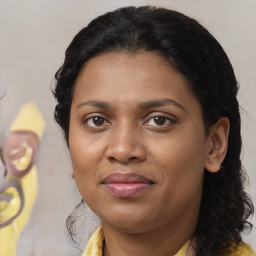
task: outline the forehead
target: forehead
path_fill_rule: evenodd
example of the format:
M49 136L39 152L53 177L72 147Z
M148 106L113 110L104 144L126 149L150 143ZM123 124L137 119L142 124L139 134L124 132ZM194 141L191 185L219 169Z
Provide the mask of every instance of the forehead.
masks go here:
M135 108L142 103L154 100L161 100L169 98L182 105L185 109L189 109L193 112L194 110L200 114L201 108L198 101L190 89L188 81L182 74L177 71L162 57L154 53L144 52L134 54L122 53L105 53L91 59L84 65L76 81L73 97L72 105L78 105L85 101L102 101L107 102L118 108Z

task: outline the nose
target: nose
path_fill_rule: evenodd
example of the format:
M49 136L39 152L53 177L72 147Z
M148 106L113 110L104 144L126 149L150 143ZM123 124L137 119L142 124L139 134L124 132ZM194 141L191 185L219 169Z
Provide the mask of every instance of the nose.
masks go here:
M127 164L131 162L141 162L145 160L146 158L146 152L142 137L139 131L135 128L130 126L124 125L125 126L121 126L117 127L112 131L110 140L109 145L106 151L106 155L109 161L114 162L118 162L123 164Z

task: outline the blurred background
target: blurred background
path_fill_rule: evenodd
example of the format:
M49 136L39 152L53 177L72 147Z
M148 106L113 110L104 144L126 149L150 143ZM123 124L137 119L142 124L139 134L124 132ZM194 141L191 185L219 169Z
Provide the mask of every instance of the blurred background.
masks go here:
M179 11L195 18L211 32L221 44L230 58L240 85L239 100L241 106L243 145L242 159L244 166L248 173L250 184L247 188L256 205L256 113L256 9L256 0L250 0L154 0L110 0L106 1L94 0L22 0L0 0L0 92L7 88L7 93L3 101L3 110L4 116L1 120L3 126L3 119L8 129L21 105L31 100L35 102L45 118L47 126L43 138L38 156L39 194L29 224L23 232L18 245L18 256L28 256L32 255L43 256L56 256L81 255L80 251L68 243L65 226L65 220L80 200L79 194L71 177L72 169L69 158L69 154L59 129L53 119L53 115L55 104L51 91L54 85L54 74L63 62L65 50L77 32L85 26L94 18L99 15L122 6L133 5L146 5L150 4L165 7ZM82 223L85 229L81 231L83 238L81 245L81 250L97 224L98 219L86 208L86 221ZM255 227L250 234L244 234L244 240L250 243L256 252L256 232ZM256 225L256 216L250 220Z

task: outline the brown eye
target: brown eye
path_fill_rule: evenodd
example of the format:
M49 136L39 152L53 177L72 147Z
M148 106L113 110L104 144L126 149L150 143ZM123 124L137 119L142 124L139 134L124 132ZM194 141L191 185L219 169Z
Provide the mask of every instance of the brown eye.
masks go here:
M96 126L100 126L104 124L104 119L100 117L94 117L93 120L92 119L94 125Z
M156 116L155 118L154 116L154 120L155 124L160 125L164 125L166 121L166 118L161 116Z
M103 118L99 116L94 116L96 117L91 117L87 119L85 123L87 123L88 126L93 127L101 127L107 125L107 121Z
M171 125L172 124L176 123L176 120L165 116L155 115L157 116L155 116L151 118L145 123L147 126L156 127L160 127L162 126L167 127Z

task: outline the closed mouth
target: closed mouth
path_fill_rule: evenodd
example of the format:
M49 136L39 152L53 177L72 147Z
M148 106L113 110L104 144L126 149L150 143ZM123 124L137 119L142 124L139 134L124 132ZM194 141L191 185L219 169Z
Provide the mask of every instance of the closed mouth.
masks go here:
M113 195L117 197L126 198L132 197L140 192L145 190L149 188L154 182L141 175L133 173L125 173L117 172L119 173L115 173L111 174L104 179L102 183L107 190Z

